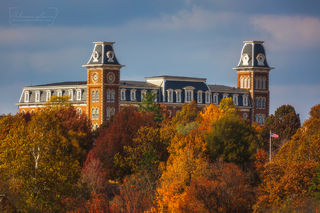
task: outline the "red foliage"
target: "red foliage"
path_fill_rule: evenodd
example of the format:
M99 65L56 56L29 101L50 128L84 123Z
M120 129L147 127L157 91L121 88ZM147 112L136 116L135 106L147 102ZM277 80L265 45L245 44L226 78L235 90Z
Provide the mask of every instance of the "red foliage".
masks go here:
M106 128L102 128L98 137L95 142L95 146L92 150L101 161L103 165L107 172L107 178L121 177L125 174L121 174L121 172L114 168L113 164L114 160L114 155L117 153L123 153L123 146L130 145L134 142L131 142L141 126L155 126L155 123L152 114L139 112L132 107L128 107L121 110L114 118L109 124Z

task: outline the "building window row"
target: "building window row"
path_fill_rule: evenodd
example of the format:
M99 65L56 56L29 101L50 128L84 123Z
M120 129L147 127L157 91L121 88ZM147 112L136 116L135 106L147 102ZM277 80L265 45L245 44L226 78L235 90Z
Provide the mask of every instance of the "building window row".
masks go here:
M91 95L92 102L99 102L99 90L92 90Z
M35 102L40 102L41 100L41 96L42 92L38 90L39 91L35 91ZM72 102L74 98L74 94L72 89L68 89L70 90L67 90L66 94L67 96L68 94L70 102L71 100ZM24 96L24 102L30 102L30 91L25 91ZM46 99L44 100L48 101L50 100L52 95L53 91L49 90L46 90ZM80 101L82 97L82 91L81 89L77 89L77 92L76 99ZM63 95L63 90L57 90L56 93L57 97L62 97ZM99 97L99 94L96 94L96 97Z
M240 88L242 88L249 89L250 87L251 78L249 77L240 77Z
M255 78L255 89L266 89L266 77L264 76L259 76Z
M99 108L93 108L91 109L92 115L91 120L99 120Z
M265 109L266 107L266 98L264 97L256 97L256 108L259 109Z

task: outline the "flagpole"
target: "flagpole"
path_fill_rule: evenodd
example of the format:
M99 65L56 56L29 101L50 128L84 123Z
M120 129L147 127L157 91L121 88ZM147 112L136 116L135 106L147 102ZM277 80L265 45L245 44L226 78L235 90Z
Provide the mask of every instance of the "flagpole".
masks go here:
M271 164L272 158L272 157L271 150L272 152L271 143L271 131L270 129L269 138L269 161Z

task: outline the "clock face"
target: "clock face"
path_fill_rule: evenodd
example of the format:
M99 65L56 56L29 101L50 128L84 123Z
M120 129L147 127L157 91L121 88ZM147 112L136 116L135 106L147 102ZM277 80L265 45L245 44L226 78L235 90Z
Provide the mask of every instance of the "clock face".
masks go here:
M115 80L115 76L113 72L109 72L107 75L107 82L109 83L113 83Z
M92 80L95 82L97 82L98 78L97 72L96 74L95 72L92 76Z

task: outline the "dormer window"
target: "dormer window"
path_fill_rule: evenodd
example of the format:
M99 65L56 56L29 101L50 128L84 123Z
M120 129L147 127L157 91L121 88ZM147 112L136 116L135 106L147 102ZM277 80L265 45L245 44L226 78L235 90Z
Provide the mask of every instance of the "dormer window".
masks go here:
M142 90L141 93L141 102L146 96L147 91L146 90Z
M62 90L58 90L57 92L57 96L60 97L62 96Z
M51 97L51 92L52 91L48 90L46 92L46 101L49 101Z
M154 101L157 102L159 100L157 98L158 94L157 90L153 90L152 93L153 93L155 97Z
M81 98L82 94L82 93L81 89L78 89L77 92L77 100L80 101L81 101L82 96Z
M121 89L121 99L122 101L126 100L126 89Z
M167 91L167 98L168 102L173 102L173 91L174 90L170 89L168 90Z
M184 88L185 90L185 102L190 103L192 100L193 102L193 93L194 87L188 86L190 87L186 87Z
M30 92L29 91L25 91L24 98L24 102L27 102L25 103L29 102Z
M238 103L238 94L234 94L233 97L233 102L237 107Z
M213 103L217 105L218 103L218 96L219 94L218 93L214 93L213 98Z
M209 104L210 102L210 91L206 91L205 94L205 100L206 104Z
M72 101L73 101L73 90L71 89L68 90L69 100Z
M223 98L227 98L228 96L227 92L226 94L225 92L223 95Z
M181 103L181 91L182 90L179 89L175 90L176 96L176 101L177 103Z
M247 95L243 95L243 106L248 106L248 95L246 94Z
M35 102L40 102L40 91L36 91L35 94Z
M135 101L136 99L136 90L135 89L131 89L130 94L130 99L131 101Z
M197 93L197 103L201 104L202 102L202 92L200 89Z

